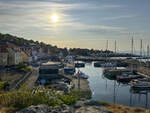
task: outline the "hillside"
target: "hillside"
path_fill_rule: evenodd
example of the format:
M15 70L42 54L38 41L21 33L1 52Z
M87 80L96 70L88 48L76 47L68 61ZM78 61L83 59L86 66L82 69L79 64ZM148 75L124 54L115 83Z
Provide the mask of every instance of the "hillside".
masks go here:
M11 43L19 47L33 47L33 46L45 48L50 49L51 52L54 53L58 53L60 48L58 48L55 46L49 45L51 44L46 44L42 42L37 41L29 40L19 37L8 34L4 34L0 33L0 45L2 45L6 43L7 42Z

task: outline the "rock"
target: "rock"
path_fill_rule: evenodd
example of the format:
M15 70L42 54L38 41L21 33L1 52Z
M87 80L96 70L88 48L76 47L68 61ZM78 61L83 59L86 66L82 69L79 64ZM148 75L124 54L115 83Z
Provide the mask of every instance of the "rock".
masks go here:
M45 105L39 105L37 106L31 106L22 110L18 112L15 113L50 113L51 111L51 107L49 107Z
M108 110L104 107L96 106L85 106L81 107L81 108L76 110L75 113L114 113Z
M89 100L86 101L78 101L75 105L71 107L72 106L63 105L61 106L49 107L45 105L31 106L22 110L18 112L15 113L114 113L110 111L105 107L103 106L97 101Z
M63 104L63 101L55 97L51 97L50 96L49 101L55 101L61 105Z
M44 105L40 105L36 106L31 106L20 111L16 112L17 113L73 113L73 112L70 107L66 105L53 107L49 107Z
M61 106L59 106L53 107L51 113L73 113L71 110L69 106L65 105Z
M76 110L77 109L81 107L84 106L84 101L77 101L75 105L73 106Z
M92 100L89 100L85 101L84 105L89 106L102 106L100 103L100 102Z
M100 104L100 102L92 100L87 100L85 101L79 101L75 104L74 109L75 109L75 113L114 113L110 111L107 109L107 108Z

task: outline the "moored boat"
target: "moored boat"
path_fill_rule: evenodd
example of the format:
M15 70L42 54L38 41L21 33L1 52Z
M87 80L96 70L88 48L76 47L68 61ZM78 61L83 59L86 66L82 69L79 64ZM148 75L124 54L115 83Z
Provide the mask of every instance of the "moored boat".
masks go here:
M103 67L116 67L116 64L112 63L105 63L100 65Z
M73 67L65 67L64 69L64 73L67 74L74 74L75 70L75 68Z
M79 77L84 79L88 79L90 77L84 73L80 71L78 71L78 74L77 72L76 77Z
M131 80L136 79L142 77L139 75L135 75L131 73L123 73L122 75L118 76L117 77L117 81L122 82L130 82Z
M144 81L135 80L131 82L131 88L136 89L150 89L150 82Z
M75 66L76 68L85 67L85 64L83 63L75 63Z

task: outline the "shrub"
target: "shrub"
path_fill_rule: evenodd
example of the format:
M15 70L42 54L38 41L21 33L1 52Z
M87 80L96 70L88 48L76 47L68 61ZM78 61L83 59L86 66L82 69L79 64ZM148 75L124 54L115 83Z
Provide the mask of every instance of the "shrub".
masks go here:
M48 105L49 98L50 97L45 94L46 93L40 92L33 95L32 92L28 91L16 91L14 92L8 92L4 94L1 94L0 97L0 105L1 105L5 107L12 107L10 106L17 108L21 108L19 109L27 107L31 105L36 105L43 104Z
M71 95L59 95L57 96L62 102L63 100L64 104L68 105L72 105L75 104L78 99L78 97Z
M68 95L49 94L46 92L45 92L46 90L42 92L37 92L39 93L32 94L32 91L28 90L30 91L18 91L10 92L6 92L0 95L0 105L2 105L4 107L13 107L19 109L21 109L27 107L31 105L36 105L43 104L51 106L58 106L64 104L71 105L75 104L78 99L79 99L78 95L77 95L74 93L68 94ZM56 99L51 99L54 98Z
M0 82L0 91L3 91L7 89L7 86L9 86L8 82L2 81L4 82Z

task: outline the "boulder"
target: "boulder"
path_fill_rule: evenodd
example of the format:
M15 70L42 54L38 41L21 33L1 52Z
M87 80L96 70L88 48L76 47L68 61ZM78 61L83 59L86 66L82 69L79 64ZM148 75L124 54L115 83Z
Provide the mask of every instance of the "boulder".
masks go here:
M39 105L35 106L31 106L20 111L16 112L17 113L50 113L52 108L45 105Z
M73 113L72 109L70 109L72 108L66 105L61 106L49 107L45 105L38 105L36 106L31 106L20 111L16 112L17 113Z

